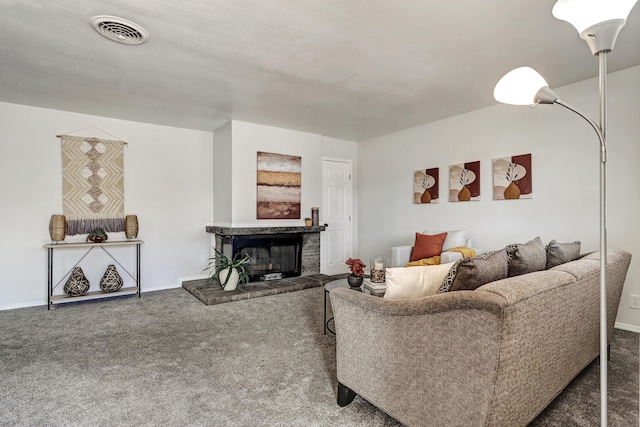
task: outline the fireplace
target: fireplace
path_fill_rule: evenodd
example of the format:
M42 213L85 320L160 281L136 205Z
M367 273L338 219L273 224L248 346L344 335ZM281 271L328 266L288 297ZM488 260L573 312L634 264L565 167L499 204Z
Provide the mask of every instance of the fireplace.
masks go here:
M213 246L228 256L232 257L238 252L248 254L253 260L249 270L251 281L267 280L290 277L311 275L320 273L320 232L325 230L325 226L275 227L233 227L208 225L205 230L214 235Z
M250 281L269 280L301 276L302 234L275 234L271 235L228 236L222 240L223 253L232 258L238 254L242 256L249 255L251 262L246 266Z

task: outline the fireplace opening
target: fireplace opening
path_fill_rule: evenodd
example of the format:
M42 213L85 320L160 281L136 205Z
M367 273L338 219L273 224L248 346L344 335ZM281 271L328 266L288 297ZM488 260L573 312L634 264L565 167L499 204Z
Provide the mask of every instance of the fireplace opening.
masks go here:
M243 256L248 254L252 261L246 266L250 281L272 280L287 277L296 277L301 275L302 245L302 234L272 234L268 235L233 236L223 240L223 252L232 257L239 253Z

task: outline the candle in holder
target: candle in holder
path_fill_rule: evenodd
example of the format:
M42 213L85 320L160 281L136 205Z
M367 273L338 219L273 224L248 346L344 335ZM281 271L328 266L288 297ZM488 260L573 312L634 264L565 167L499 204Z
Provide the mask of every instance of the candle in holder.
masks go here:
M385 283L385 261L383 257L372 257L370 265L371 267L371 282L376 283Z

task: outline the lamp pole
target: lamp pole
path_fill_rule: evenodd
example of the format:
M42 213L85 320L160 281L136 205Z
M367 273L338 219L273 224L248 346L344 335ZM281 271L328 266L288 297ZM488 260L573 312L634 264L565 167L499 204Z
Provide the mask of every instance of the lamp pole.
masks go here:
M600 310L600 372L601 394L601 426L607 426L608 411L607 410L607 390L608 386L607 373L607 339L608 335L607 324L607 296L606 292L607 270L606 256L607 252L607 174L606 161L607 161L606 145L601 153L600 170L600 284L600 299L601 303ZM602 137L606 142L607 104L607 55L608 51L601 51L598 53L599 63L599 87L600 109L600 132Z

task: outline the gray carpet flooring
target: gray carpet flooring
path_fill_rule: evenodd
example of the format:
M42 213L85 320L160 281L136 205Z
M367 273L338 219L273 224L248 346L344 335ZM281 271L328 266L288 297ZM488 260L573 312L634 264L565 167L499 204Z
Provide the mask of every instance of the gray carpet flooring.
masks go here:
M322 287L211 306L205 305L183 289L144 293L141 298L124 298L58 306L48 312L44 306L0 312L0 426L133 426L395 426L399 423L359 397L347 407L339 408L335 402L335 337L322 335ZM609 417L611 426L638 426L638 334L616 330L609 371L610 394ZM599 411L598 365L592 364L533 422L532 426L598 426Z

